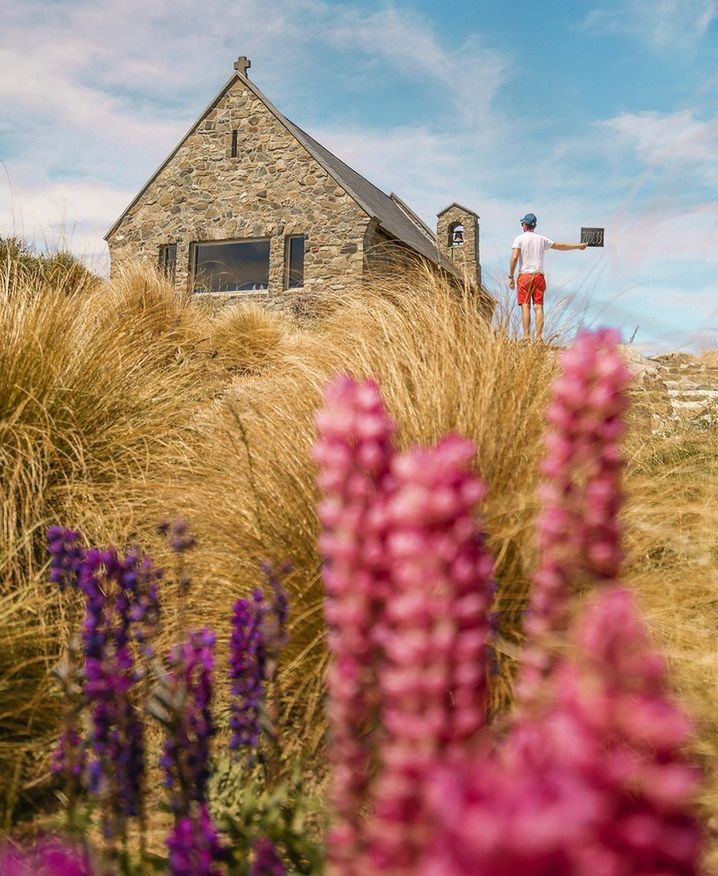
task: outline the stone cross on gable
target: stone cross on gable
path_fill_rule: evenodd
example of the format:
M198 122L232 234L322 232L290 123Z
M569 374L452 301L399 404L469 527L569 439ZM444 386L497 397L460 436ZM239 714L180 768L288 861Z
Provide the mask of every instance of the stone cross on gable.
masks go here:
M234 64L234 68L237 72L239 74L246 78L248 69L251 67L251 61L245 56L240 56Z

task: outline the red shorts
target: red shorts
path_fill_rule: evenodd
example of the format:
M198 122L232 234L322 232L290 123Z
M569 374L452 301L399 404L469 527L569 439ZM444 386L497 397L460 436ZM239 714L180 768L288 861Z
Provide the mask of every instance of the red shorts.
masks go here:
M517 300L519 305L525 304L530 300L536 305L543 305L544 301L544 295L546 288L546 282L544 274L519 274L517 280Z

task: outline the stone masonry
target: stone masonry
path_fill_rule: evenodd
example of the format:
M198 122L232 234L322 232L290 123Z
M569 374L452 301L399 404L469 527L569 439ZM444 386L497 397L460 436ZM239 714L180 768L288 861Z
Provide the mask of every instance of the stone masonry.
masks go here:
M481 270L479 254L479 218L476 213L456 203L453 203L438 214L437 229L437 244L441 252L452 262L459 276L466 276L469 281L481 286ZM460 226L463 230L464 243L457 245L453 244L451 239L453 230Z
M247 77L249 60L242 56L235 64L235 74L107 234L113 272L125 261L144 261L158 267L162 247L175 246L174 281L177 291L200 289L193 275L195 244L269 241L268 289L226 292L194 291L213 308L231 300L255 298L277 307L311 301L314 294L341 294L384 266L401 269L395 255L404 253L404 264L418 257L436 266L444 275L477 288L480 300L493 301L481 285L478 215L455 202L439 214L436 236L397 194L385 194L283 116ZM288 238L304 236L303 288L288 289ZM463 227L464 241L454 246L450 232L458 225ZM257 252L257 247L246 247L244 253Z
M335 181L238 77L198 124L108 237L113 268L126 259L144 259L156 266L161 244L177 243L176 287L185 290L190 282L191 242L270 238L269 287L267 291L233 293L230 297L281 298L285 294L285 240L288 235L305 234L305 291L340 291L362 277L364 235L371 219ZM231 158L232 130L237 130L237 158Z

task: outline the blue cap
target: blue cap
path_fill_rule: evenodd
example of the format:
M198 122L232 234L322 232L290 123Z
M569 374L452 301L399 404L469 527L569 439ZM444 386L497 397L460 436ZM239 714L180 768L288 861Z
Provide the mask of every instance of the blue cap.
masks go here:
M537 217L532 213L528 213L520 220L522 224L526 224L530 227L534 227L537 223Z

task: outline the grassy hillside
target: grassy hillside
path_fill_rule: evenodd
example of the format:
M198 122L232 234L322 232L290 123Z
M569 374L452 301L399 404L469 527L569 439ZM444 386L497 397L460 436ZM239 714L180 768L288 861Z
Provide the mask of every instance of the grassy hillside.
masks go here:
M154 525L161 520L182 515L197 533L198 545L187 561L193 581L183 625L212 624L225 647L231 603L261 579L260 562L290 563L291 635L282 669L283 709L291 718L294 750L308 755L321 754L324 645L314 475L309 449L314 437L313 415L326 379L339 371L376 377L396 423L401 447L456 432L476 441L476 467L490 488L483 514L497 567L500 634L491 701L497 711L510 705L513 656L535 557L533 525L547 392L558 365L553 347L518 343L504 325L489 326L477 315L473 300L457 294L430 274L415 272L327 302L321 320L303 323L247 305L209 317L173 293L157 276L138 269L75 294L6 276L0 291L0 656L0 767L10 776L2 803L7 817L21 814L45 782L47 749L56 726L54 689L49 675L67 631L73 606L45 582L42 533L52 521L78 526L92 542L141 543L163 564L171 561ZM717 753L715 630L718 620L717 564L718 440L714 432L677 424L652 433L649 396L637 385L627 450L626 581L636 590L654 632L670 656L676 688L699 722L699 749L708 761ZM172 583L166 587L164 645L173 640L179 611Z

